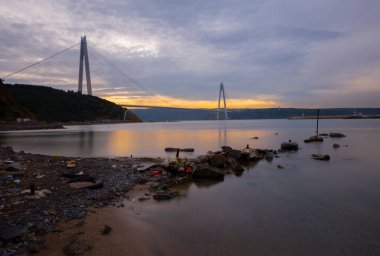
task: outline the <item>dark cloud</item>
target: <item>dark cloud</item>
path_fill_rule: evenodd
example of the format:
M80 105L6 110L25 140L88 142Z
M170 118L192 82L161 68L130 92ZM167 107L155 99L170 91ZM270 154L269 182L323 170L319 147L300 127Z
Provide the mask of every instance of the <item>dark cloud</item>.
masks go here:
M3 76L79 42L80 36L87 34L88 44L94 51L90 50L91 73L94 87L102 90L94 90L97 95L108 95L113 92L119 96L145 94L139 85L143 85L151 91L165 96L192 99L213 99L217 97L219 82L224 81L228 96L235 98L253 98L262 97L280 100L279 104L287 104L297 106L307 106L316 101L333 106L369 105L380 106L374 95L379 91L374 80L379 77L380 67L378 46L380 42L380 17L378 13L380 2L372 0L354 1L323 0L314 2L299 0L278 1L250 0L233 1L229 0L214 1L210 0L179 1L175 0L103 1L76 1L68 0L46 1L10 1L0 0L2 7L0 11L0 75ZM78 47L71 51L19 77L14 77L10 81L18 82L43 83L64 89L76 89L78 62ZM367 88L356 98L351 96L359 85ZM107 61L116 64L127 77L119 74ZM346 98L353 102L343 101L337 90L344 90ZM104 55L107 59L97 56L96 52ZM137 81L137 86L128 76Z

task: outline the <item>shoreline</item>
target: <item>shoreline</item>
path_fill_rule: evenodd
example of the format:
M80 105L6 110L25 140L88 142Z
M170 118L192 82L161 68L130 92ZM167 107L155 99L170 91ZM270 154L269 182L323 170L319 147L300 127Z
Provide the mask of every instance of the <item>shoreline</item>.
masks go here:
M128 122L120 120L111 120L109 121L104 121L94 122L90 121L82 122L75 122L63 123L59 122L49 123L34 121L26 122L22 123L16 122L0 122L0 132L13 131L17 131L40 130L48 130L63 129L67 129L63 126L87 125L113 124L132 123L134 122Z
M87 219L88 213L95 211L103 212L103 209L124 207L123 201L130 199L129 193L136 185L145 184L143 194L139 196L138 201L153 200L169 200L176 197L182 196L181 192L172 189L177 185L199 179L223 180L225 175L234 174L238 176L245 170L240 165L241 161L245 164L250 162L277 157L277 152L270 150L251 149L235 150L229 147L222 147L222 151L212 152L194 159L178 158L165 159L144 157L138 158L127 157L109 158L79 158L33 154L22 152L14 152L11 147L0 147L0 212L2 216L0 220L0 255L16 255L26 253L39 253L50 246L44 235L64 232L58 225L64 221L81 220ZM161 251L168 247L162 246Z
M94 209L114 206L126 197L126 193L135 185L150 180L150 173L138 170L139 166L150 165L162 161L158 158L77 158L31 154L22 152L14 152L11 147L0 147L0 197L0 212L2 217L0 221L0 255L16 255L24 253L36 253L46 247L45 235L49 233L60 232L56 225L62 221L82 219L86 216L90 208ZM102 187L92 189L72 187L67 178L61 176L67 172L84 173L82 177L89 176L102 180ZM76 160L76 168L67 168L67 161ZM15 169L6 171L6 162L13 162ZM31 195L30 188L33 183L35 190L35 195Z

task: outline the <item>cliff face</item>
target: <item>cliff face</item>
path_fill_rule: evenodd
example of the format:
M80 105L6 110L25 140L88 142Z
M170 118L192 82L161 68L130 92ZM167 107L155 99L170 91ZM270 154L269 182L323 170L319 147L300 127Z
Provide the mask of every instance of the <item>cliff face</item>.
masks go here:
M35 115L25 108L19 105L13 98L10 94L8 90L0 79L0 121L13 121L18 117L20 117L34 119L36 118Z
M0 115L1 120L11 121L9 120L16 117L28 117L39 121L56 122L80 122L109 120L114 121L123 120L125 111L123 108L113 103L94 96L84 95L70 91L68 92L63 91L44 86L23 85L21 84L16 85L2 84L0 90L0 107L4 106L3 116ZM127 115L128 120L132 122L142 122L139 118L132 113Z

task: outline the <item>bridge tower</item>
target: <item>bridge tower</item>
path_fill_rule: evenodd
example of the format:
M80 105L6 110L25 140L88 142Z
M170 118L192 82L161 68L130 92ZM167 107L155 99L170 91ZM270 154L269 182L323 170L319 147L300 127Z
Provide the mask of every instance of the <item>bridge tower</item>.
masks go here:
M92 95L92 89L91 84L90 71L88 54L86 38L86 36L82 36L84 37L81 37L80 50L79 72L78 85L78 92L81 93L82 93L83 70L83 58L85 62L86 75L87 89L87 93L88 95Z
M221 94L223 93L224 108L225 120L229 119L228 118L227 113L227 109L225 96L225 92L223 83L220 83L219 97L218 104L217 116L217 120L219 120L219 114L221 110L220 104L221 98Z

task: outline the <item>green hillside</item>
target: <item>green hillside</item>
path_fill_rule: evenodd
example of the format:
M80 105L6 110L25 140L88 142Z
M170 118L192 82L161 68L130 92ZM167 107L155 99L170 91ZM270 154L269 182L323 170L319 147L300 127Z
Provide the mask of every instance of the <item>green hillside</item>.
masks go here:
M23 107L32 113L38 121L57 122L80 122L91 121L114 120L123 120L125 110L121 107L113 103L97 97L77 93L72 91L66 92L62 90L54 89L49 87L19 84L14 85L6 84L5 87L14 101L19 105ZM129 111L128 119L133 122L137 122L141 121L139 118ZM8 111L8 117L14 115ZM7 104L0 102L0 104Z

